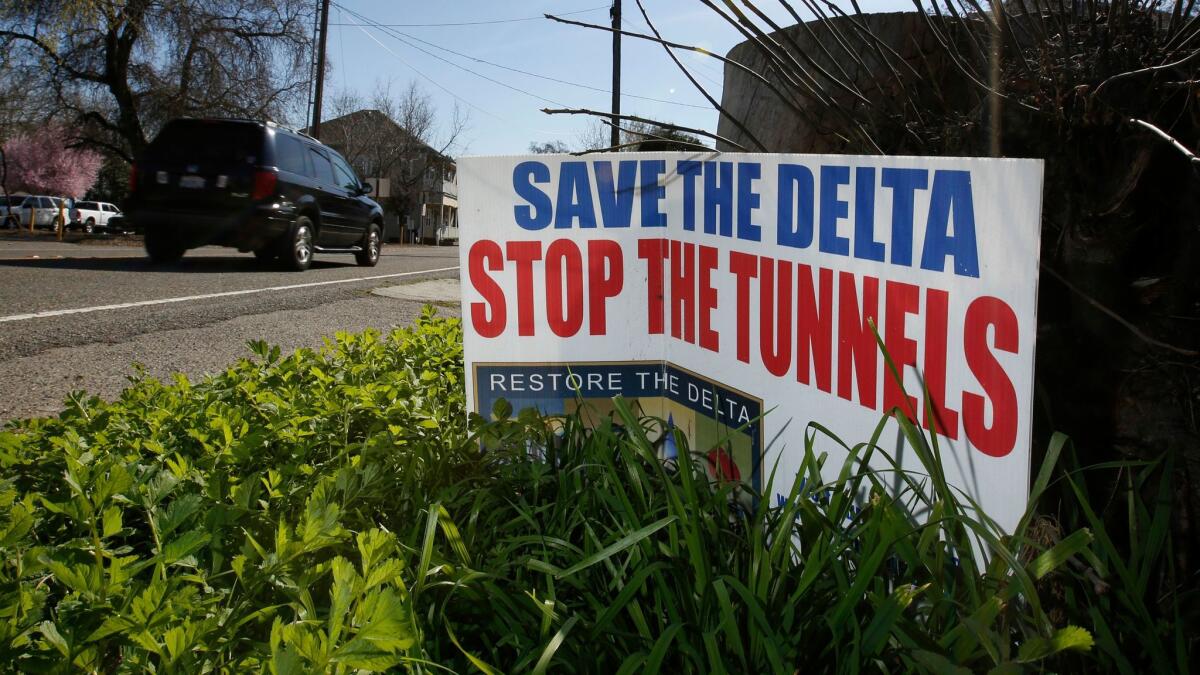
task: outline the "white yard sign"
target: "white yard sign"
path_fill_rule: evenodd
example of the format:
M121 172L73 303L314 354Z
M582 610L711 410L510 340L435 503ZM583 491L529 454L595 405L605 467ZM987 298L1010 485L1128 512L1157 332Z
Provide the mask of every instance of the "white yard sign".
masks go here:
M717 476L735 477L759 487L778 461L774 498L787 493L799 467L808 423L818 421L850 444L866 441L884 413L897 410L939 437L948 481L975 498L1005 529L1012 529L1027 505L1043 163L1035 160L732 154L649 153L633 154L467 158L460 162L461 257L468 401L485 416L497 398L553 414L572 411L583 401L586 415L606 414L616 394L683 431ZM893 420L882 446L917 469L912 451L904 452ZM904 377L904 390L890 376L871 327L872 322ZM846 456L835 442L817 440L833 468ZM927 414L921 393L929 391L933 414Z

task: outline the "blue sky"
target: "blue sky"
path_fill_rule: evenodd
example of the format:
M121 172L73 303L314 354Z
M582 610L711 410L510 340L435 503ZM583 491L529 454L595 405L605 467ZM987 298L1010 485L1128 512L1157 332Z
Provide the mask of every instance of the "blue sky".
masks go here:
M332 63L326 99L346 89L369 95L378 82L390 80L399 89L415 78L432 98L442 119L449 118L456 100L470 115L470 124L454 154L485 155L523 153L531 142L562 141L574 147L589 121L579 116L550 116L539 112L542 107L581 107L607 111L610 101L611 33L555 23L544 19L512 21L552 13L591 23L609 24L608 3L604 0L538 0L503 2L472 0L441 2L335 0L331 6L328 57ZM717 115L659 45L626 37L622 42L622 112L715 131ZM653 21L666 39L701 46L722 55L743 39L739 33L696 0L642 0ZM722 63L695 53L676 52L715 99L721 99ZM623 0L624 29L649 33L635 1ZM892 11L912 8L903 0L870 0L862 3L864 11ZM771 0L758 2L783 26L791 23L781 6ZM377 24L397 24L387 31L366 25L352 11ZM471 59L479 59L559 81L518 73ZM410 25L478 22L504 21L477 25Z

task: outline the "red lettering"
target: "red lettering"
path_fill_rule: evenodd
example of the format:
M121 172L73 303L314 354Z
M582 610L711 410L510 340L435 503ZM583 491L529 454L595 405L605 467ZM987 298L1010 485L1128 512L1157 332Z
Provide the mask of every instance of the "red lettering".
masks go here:
M797 314L797 381L808 386L810 382L810 370L815 371L817 387L826 392L832 392L833 296L833 271L826 268L819 268L819 302L813 284L812 268L808 265L800 263L797 267L797 290L799 295Z
M509 241L506 246L507 258L516 263L517 283L518 333L522 336L534 336L533 275L533 262L541 259L541 243L536 241Z
M695 256L695 244L670 241L671 273L671 336L676 339L681 338L690 343L695 343L696 312L696 295L694 282Z
M863 276L863 298L860 311L854 274L842 271L839 276L838 346L838 396L846 400L852 400L852 372L857 375L859 403L868 409L876 409L877 385L878 352L872 324L877 324L878 302L878 278Z
M646 261L648 266L647 281L647 311L649 334L662 334L664 330L664 262L668 255L667 239L643 239L638 241L638 257Z
M702 245L698 250L699 276L699 343L701 347L713 352L719 352L719 335L712 327L712 312L717 308L717 292L712 283L712 273L718 266L718 252L716 248Z
M757 276L757 259L754 255L730 251L730 269L736 279L736 358L745 363L749 363L749 327L750 279Z
M606 335L606 300L619 294L623 287L623 259L620 245L614 240L588 240L588 290L589 334L594 335Z
M786 375L791 365L792 295L792 264L787 261L775 261L770 258L762 257L760 271L760 348L763 364L770 373L778 377ZM778 270L778 282L776 285L776 270Z
M903 384L906 366L916 366L917 342L906 336L905 326L907 316L918 312L920 292L917 286L901 282L887 281L885 289L885 312L884 343L897 372L885 375L883 387L883 405L885 412L898 408L915 424L917 419L917 401L915 397L906 395Z
M477 293L483 298L483 302L473 302L470 306L470 314L473 328L481 337L494 338L503 333L506 324L507 314L505 298L501 286L488 274L488 270L499 271L503 269L503 252L498 244L491 240L481 240L473 244L468 254L469 278Z
M580 330L583 320L583 264L581 252L576 244L568 239L557 239L549 245L546 252L547 321L552 331L559 337L571 337ZM564 273L566 287L564 292Z
M948 315L949 295L945 290L928 289L926 296L925 350L924 355L925 385L930 401L925 410L924 427L952 439L958 439L958 413L945 404L947 360Z
M995 457L1004 457L1015 447L1018 416L1016 394L1012 382L987 345L989 327L994 327L994 348L1011 353L1017 353L1019 340L1017 319L1012 309L999 298L984 296L974 300L967 309L964 332L964 350L968 366L982 387L992 407L992 423L989 428L984 421L987 402L983 396L964 391L962 409L964 431L969 441L984 454Z

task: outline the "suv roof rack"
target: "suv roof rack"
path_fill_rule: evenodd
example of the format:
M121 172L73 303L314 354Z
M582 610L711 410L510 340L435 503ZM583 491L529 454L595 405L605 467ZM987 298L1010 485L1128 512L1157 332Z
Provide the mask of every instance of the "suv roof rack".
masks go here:
M185 115L177 119L188 119L203 120L208 119L225 121L248 122L262 124L268 127L284 130L320 143L322 142L303 130L293 128L269 119L256 119L250 118L228 117L207 118L203 117L194 117Z
M319 143L320 141L305 131L281 124L271 120L267 120L265 123L271 127L284 130L291 133L310 139Z

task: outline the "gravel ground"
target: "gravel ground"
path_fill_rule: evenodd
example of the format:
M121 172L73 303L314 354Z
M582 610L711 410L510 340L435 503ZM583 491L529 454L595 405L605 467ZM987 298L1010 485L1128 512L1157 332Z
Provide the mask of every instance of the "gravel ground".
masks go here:
M357 332L369 327L384 330L410 323L421 312L422 301L372 295L374 289L433 278L457 279L456 271L423 273L427 270L458 266L457 248L389 247L377 268L360 268L346 262L346 256L321 256L312 270L298 274L265 268L248 255L236 255L225 249L206 249L190 253L178 266L151 268L136 248L46 242L0 241L0 422L22 417L55 414L68 394L79 389L111 399L126 385L134 362L144 365L148 373L161 378L178 371L198 378L250 353L245 343L260 338L289 350L304 346L318 347L338 330ZM240 291L256 291L240 295L14 320L15 315ZM438 302L443 315L458 315L457 304ZM261 291L281 286L338 281L313 287ZM374 280L361 278L392 274L405 276Z

